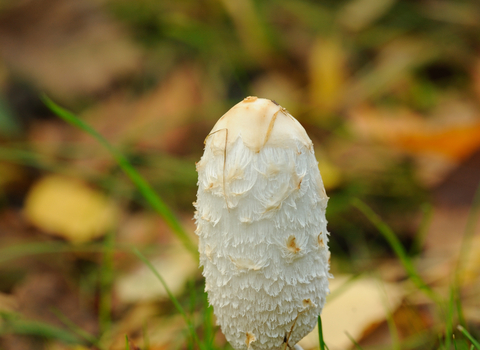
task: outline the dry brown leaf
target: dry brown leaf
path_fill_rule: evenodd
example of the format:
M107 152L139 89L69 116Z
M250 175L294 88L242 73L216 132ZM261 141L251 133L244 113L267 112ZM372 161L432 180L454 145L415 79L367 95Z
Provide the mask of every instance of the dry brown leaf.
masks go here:
M396 329L399 340L409 342L407 341L413 337L421 337L427 330L431 329L434 323L434 315L432 315L432 311L428 304L418 304L410 305L406 303L402 303L398 309L392 314L392 319L395 324ZM361 347L366 349L375 348L382 348L387 349L392 348L393 343L396 342L389 324L388 321L385 320L373 330L369 332L358 342Z
M77 94L93 93L105 89L113 80L131 73L139 67L140 52L115 22L104 14L95 2L90 1L60 0L25 0L13 3L2 10L0 20L0 55L11 69L32 80L38 87L63 98L70 98Z
M160 242L165 241L167 237L166 236L171 237L169 229L162 219L158 214L150 212L139 212L126 215L122 221L117 234L117 239L119 243L124 244L138 246L145 246L151 244L158 244L160 238ZM168 232L168 235L163 234Z
M92 189L79 180L53 175L45 177L39 181L30 189L25 202L25 214L28 220L47 233L61 236L74 244L90 241L103 235L115 225L118 213L116 206L101 193Z
M202 83L201 73L194 66L182 65L174 71L152 91L137 100L130 99L122 93L116 95L106 102L87 111L82 115L90 124L110 141L115 144L122 143L135 144L140 147L157 149L169 152L174 152L185 144L184 138L179 133L185 132L184 128L189 122L193 115L197 114L204 103L211 99L210 92L207 85ZM90 136L79 132L79 138L82 143L91 145L95 143Z
M25 180L27 175L24 168L16 164L4 162L0 162L0 191L4 191L13 185L22 184Z
M92 334L96 334L98 330L97 318L92 308L85 307L85 301L80 296L80 291L76 289L69 279L58 273L43 272L30 274L20 283L16 285L14 289L14 294L18 302L18 312L27 319L45 322L58 327L64 327L63 322L59 318L57 313L66 315L70 321L85 331ZM59 312L55 313L55 309Z
M148 350L154 350L178 348L184 343L186 325L184 320L181 315L177 314L172 316L158 316L158 309L155 304L143 303L137 303L132 306L132 310L110 330L110 333L102 337L101 342L107 348L111 350L125 350L125 335L129 335L129 339L142 349L146 349L147 337L149 346Z
M413 131L409 134L402 135L398 135L396 142L398 146L407 151L413 153L439 153L450 159L459 160L464 159L480 147L480 122L475 124L463 126L453 126L450 128L436 132L422 132L423 130Z
M341 293L330 300L327 297L327 302L321 316L325 342L330 350L343 350L351 347L352 343L346 334L347 331L357 342L368 328L386 319L388 314L393 312L400 304L404 293L402 287L398 284L386 283L370 277L362 277L349 282ZM318 330L317 327L299 343L305 350L318 348ZM336 275L334 279L330 281L330 288L333 293L342 286L352 277L344 275Z
M115 289L120 302L125 303L133 303L164 299L169 296L158 279L147 266L143 265L129 274L122 277L118 278L115 284ZM198 270L197 262L192 257L191 253L181 246L170 246L163 256L150 261L154 267L162 277L170 290L175 295L181 293L188 279L192 278Z
M28 131L28 139L33 150L42 157L42 162L55 164L58 160L58 155L70 140L71 136L70 132L71 128L70 126L58 120L41 120L43 121L33 120Z
M398 109L386 109L363 106L350 111L350 126L354 133L362 138L390 145L403 152L413 155L423 162L427 162L430 157L437 166L429 170L439 171L444 175L446 170L450 169L452 164L458 163L473 154L480 146L480 117L466 115L462 119L462 114L469 114L469 111L453 113L446 116L438 113L428 119L406 108ZM436 178L432 174L431 178Z

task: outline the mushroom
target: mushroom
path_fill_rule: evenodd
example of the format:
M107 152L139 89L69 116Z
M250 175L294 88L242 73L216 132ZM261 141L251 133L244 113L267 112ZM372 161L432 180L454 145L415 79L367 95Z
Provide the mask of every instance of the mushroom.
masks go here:
M195 217L199 239L200 262L206 282L206 290L218 322L227 339L236 350L270 350L291 348L314 328L328 292L329 264L328 235L325 214L328 199L314 154L313 144L301 124L283 108L271 100L248 96L221 117L205 140L205 150L201 159L196 165L198 173L198 188Z

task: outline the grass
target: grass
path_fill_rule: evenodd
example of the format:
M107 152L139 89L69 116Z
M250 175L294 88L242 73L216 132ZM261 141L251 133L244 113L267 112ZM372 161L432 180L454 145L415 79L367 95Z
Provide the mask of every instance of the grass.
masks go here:
M445 326L445 336L438 341L442 344L442 349L451 349L453 335L453 326L456 317L460 323L457 328L471 343L471 345L480 350L479 344L461 324L465 324L462 310L461 301L457 293L459 280L458 276L461 263L461 257L465 256L469 245L465 242L470 242L474 229L475 220L480 212L480 186L474 198L467 223L467 227L461 247L460 259L458 262L455 276L451 282L448 300L444 302L439 294L432 290L421 277L414 265L412 258L407 252L393 231L368 205L357 198L353 199L352 204L364 214L368 219L379 231L400 260L409 278L419 290L425 293L437 306L440 315L443 315ZM424 224L421 224L421 231L425 230ZM427 213L427 219L428 221L431 214ZM394 343L395 347L401 345Z
M475 339L473 337L463 326L459 325L458 324L457 328L465 337L469 339L472 344L470 344L478 350L480 350L480 343Z
M50 110L66 122L82 130L97 140L114 158L119 166L136 186L144 198L152 207L165 221L179 239L192 254L196 259L198 256L198 252L196 247L192 240L184 229L182 225L170 209L158 195L144 178L140 175L123 154L117 150L99 133L72 113L59 106L44 94L42 100Z
M157 278L165 289L167 293L169 298L174 305L177 310L181 315L184 319L187 325L190 335L194 342L199 348L201 350L205 350L204 345L200 341L196 332L195 333L195 328L192 322L183 308L177 299L171 291L165 281L160 274L144 255L140 253L138 249L134 248L133 252L151 271Z
M328 346L325 343L323 333L323 329L322 325L321 316L319 315L317 320L318 328L319 346L320 350L324 350L326 349L328 350Z
M56 339L68 344L80 344L84 343L78 335L68 330L36 321L26 319L19 314L8 312L0 312L0 336L4 336L10 334L16 334L33 336L37 336L49 339Z
M390 227L366 204L357 198L352 200L352 204L361 211L378 230L380 232L399 259L412 282L430 298L434 301L438 303L440 298L426 283L419 274L413 264L412 260L398 238Z

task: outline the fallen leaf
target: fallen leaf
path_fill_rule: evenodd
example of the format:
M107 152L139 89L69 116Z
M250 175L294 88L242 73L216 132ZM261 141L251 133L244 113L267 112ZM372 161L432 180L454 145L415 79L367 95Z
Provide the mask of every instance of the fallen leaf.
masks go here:
M73 243L81 243L90 241L101 236L114 227L117 218L118 210L112 201L99 192L89 187L84 183L75 179L55 175L51 175L40 180L30 189L25 202L25 214L28 220L46 233L60 236Z
M22 282L15 287L13 293L18 303L18 313L27 319L44 322L57 327L66 327L60 319L58 315L64 315L73 323L86 332L93 334L98 333L97 317L90 308L86 307L85 302L80 296L79 291L74 288L70 281L58 273L43 272L29 274Z
M128 213L122 221L117 234L118 243L136 246L144 246L152 244L160 244L168 240L171 234L168 227L163 220L158 214L149 212Z
M16 164L5 162L0 162L0 190L5 192L9 190L12 186L16 186L20 184L23 185L27 177L26 172L24 168Z
M181 348L185 341L186 332L185 331L187 326L182 316L178 314L171 316L158 316L158 310L154 304L146 303L138 303L133 305L133 309L114 326L109 335L102 337L101 344L105 344L105 347L111 350L125 350L125 335L129 335L129 339L142 349L155 350L165 350L175 348ZM148 342L149 347L145 348Z
M430 304L418 304L410 305L407 303L402 303L396 311L392 315L392 321L394 322L398 337L398 341L402 342L408 342L408 340L413 338L418 339L425 335L434 325L434 314L433 316ZM393 335L387 320L378 325L375 325L375 329L368 333L358 342L361 347L366 349L375 348L393 348L392 344L397 341Z
M3 8L0 19L0 54L8 67L31 80L41 89L64 98L70 98L78 94L88 94L101 91L110 85L114 80L131 73L139 67L140 59L140 52L119 25L106 15L95 1L58 0L24 1L12 2Z
M143 265L130 273L118 278L114 287L120 302L125 303L131 303L165 299L169 296L160 281L147 266ZM181 246L174 246L169 248L162 257L151 260L152 264L164 280L170 291L175 295L180 294L186 283L198 270L197 262L192 257L191 253Z
M371 277L363 277L351 280L351 276L343 275L336 275L334 279L329 282L332 295L331 301L327 296L327 301L321 315L325 342L330 350L343 350L352 346L352 341L347 337L346 332L358 342L368 328L382 321L400 305L404 292L399 284L386 283ZM305 349L318 348L318 331L317 327L298 343ZM338 289L341 294L333 295Z
M198 114L203 105L212 98L208 84L203 84L201 73L196 67L187 65L180 65L153 90L136 100L121 93L115 95L105 102L94 107L84 112L81 117L87 121L113 144L123 143L132 144L142 148L152 148L161 151L177 153L185 144L186 128L194 115ZM90 147L96 147L96 142L90 136L79 132L78 136L79 142Z
M429 119L413 111L406 108L387 109L362 106L351 110L349 126L354 134L363 139L390 146L417 159L419 167L419 177L427 185L433 186L442 180L452 168L472 155L476 150L480 149L480 116L473 114L470 107L460 108L455 105L450 108L451 113L447 116L442 111L435 112Z

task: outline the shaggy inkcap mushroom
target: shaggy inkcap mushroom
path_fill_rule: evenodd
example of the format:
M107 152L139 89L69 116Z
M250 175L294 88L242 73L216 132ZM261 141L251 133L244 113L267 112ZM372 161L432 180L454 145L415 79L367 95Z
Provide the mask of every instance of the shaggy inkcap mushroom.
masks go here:
M322 310L328 290L329 253L325 213L328 199L314 154L312 143L302 126L284 108L267 99L248 97L228 111L216 124L206 139L204 155L197 164L198 188L195 217L199 239L200 260L206 280L206 290L218 321L227 339L235 349L271 350L292 347L313 329Z

